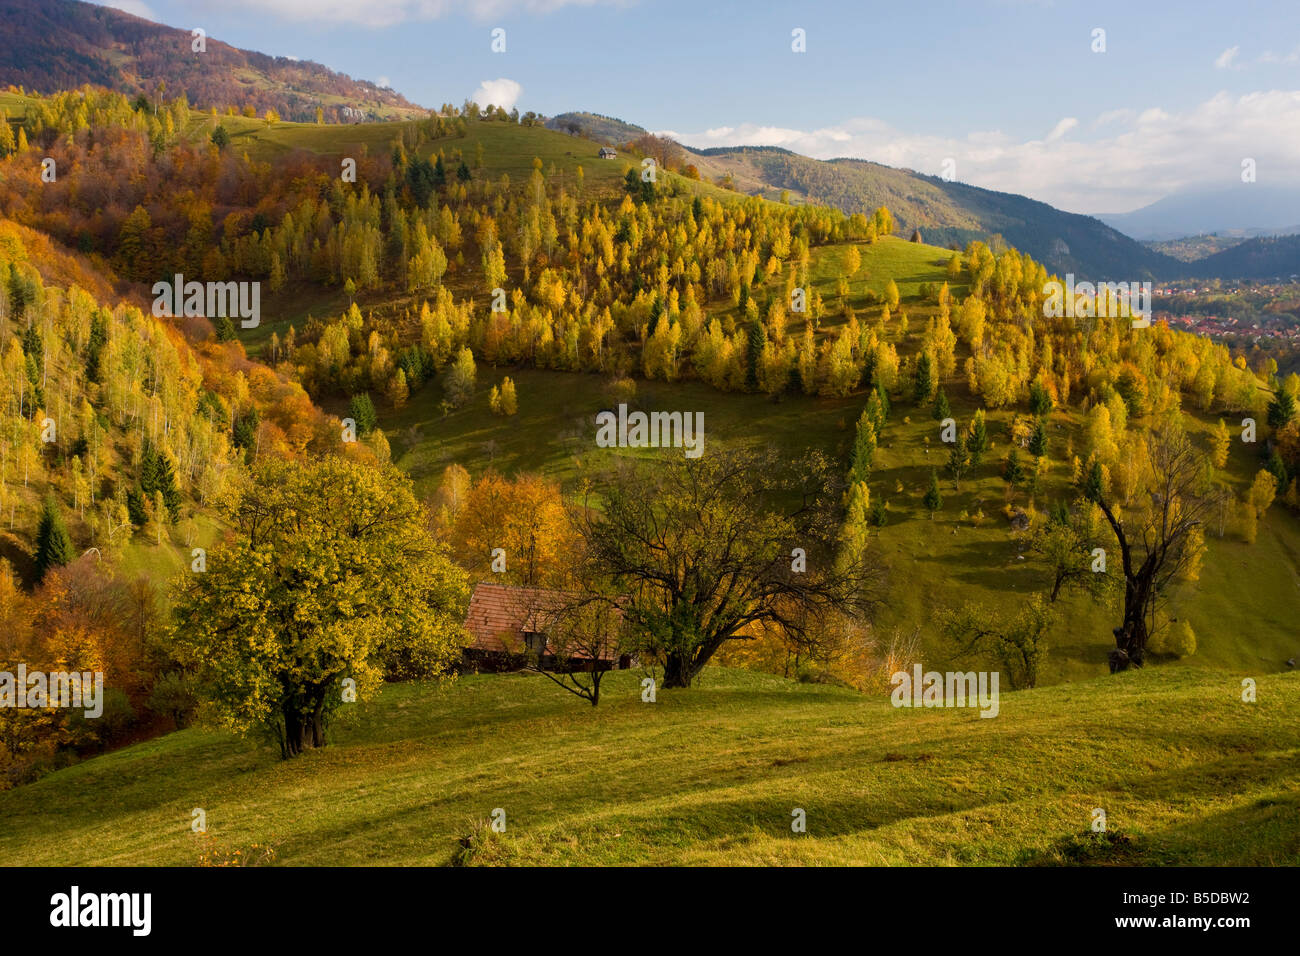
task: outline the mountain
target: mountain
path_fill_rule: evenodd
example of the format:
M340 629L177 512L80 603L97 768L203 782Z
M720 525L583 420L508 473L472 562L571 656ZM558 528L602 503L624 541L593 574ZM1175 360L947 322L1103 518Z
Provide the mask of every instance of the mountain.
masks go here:
M860 212L885 204L896 217L899 235L918 229L929 244L963 246L972 239L986 240L996 234L1060 274L1070 272L1095 279L1169 278L1183 273L1185 266L1177 260L1144 246L1093 217L1064 212L1044 203L1014 194L998 192L859 159L816 160L776 147L742 147L693 150L702 176L729 176L737 189L767 193L773 190L787 190L807 201L834 206L846 212Z
M1098 214L1097 219L1137 240L1169 240L1209 233L1228 234L1235 233L1246 236L1295 232L1300 221L1300 188L1262 185L1258 183L1240 183L1224 189L1204 189L1179 192L1134 211L1120 214Z
M1214 277L1252 279L1286 279L1300 274L1300 234L1276 237L1259 237L1251 239L1212 255L1188 264L1191 274L1200 277Z
M642 127L612 117L586 112L579 111L559 114L546 122L547 128L582 136L597 142L613 145L622 144L644 135L648 132Z
M193 53L191 32L160 25L114 9L71 0L0 0L0 20L5 40L0 46L0 88L11 85L47 92L90 84L156 99L161 81L168 99L184 92L192 105L224 111L229 106L251 105L260 113L273 108L285 119L312 121L318 106L335 122L353 118L345 109L360 110L365 118L402 118L425 113L394 91L329 70L320 64L242 50L208 37L205 52Z

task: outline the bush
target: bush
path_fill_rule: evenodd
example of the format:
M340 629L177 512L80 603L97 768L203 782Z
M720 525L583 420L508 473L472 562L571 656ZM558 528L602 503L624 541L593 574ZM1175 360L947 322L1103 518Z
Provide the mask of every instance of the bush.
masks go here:
M1197 640L1190 623L1185 620L1181 620L1172 623L1154 635L1150 643L1150 648L1154 653L1170 655L1180 659L1193 656L1197 649Z

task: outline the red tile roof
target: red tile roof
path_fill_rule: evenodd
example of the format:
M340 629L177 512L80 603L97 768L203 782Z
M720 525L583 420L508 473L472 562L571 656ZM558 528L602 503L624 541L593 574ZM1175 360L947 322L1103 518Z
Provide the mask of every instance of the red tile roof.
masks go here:
M560 607L568 596L563 592L545 589L480 582L474 588L464 625L474 638L470 648L489 652L521 654L526 652L525 633L541 633L546 631L545 617L548 609ZM575 648L571 656L576 659L591 656ZM612 659L616 656L607 651L601 654L602 659Z

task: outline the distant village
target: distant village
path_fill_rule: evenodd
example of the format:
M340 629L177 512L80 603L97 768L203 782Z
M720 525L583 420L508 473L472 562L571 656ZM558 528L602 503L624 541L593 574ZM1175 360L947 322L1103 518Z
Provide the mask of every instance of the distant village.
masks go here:
M1300 303L1300 282L1256 283L1243 284L1189 280L1158 287L1154 290L1154 319L1167 321L1170 327L1218 339L1231 338L1236 345L1268 343L1287 346L1300 345L1300 323L1294 310L1267 312L1263 309L1273 302ZM1240 309L1230 299L1241 296Z

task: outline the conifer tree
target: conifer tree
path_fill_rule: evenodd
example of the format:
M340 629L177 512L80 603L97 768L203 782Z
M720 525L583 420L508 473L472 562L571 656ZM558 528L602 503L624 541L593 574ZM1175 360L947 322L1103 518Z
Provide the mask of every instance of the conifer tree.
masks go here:
M924 497L923 502L929 514L930 519L933 520L934 513L942 507L942 499L939 488L937 478L937 472L932 468L929 486L927 491Z
M38 581L42 580L50 569L66 565L72 561L75 556L71 539L64 523L61 512L56 501L50 496L44 503L37 531L35 564Z

